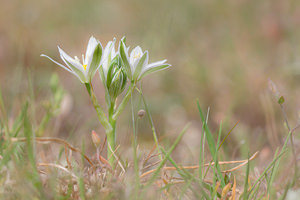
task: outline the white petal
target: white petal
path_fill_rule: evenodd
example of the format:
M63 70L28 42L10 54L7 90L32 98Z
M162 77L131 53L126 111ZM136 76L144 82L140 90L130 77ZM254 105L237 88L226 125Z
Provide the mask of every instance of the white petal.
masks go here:
M47 58L64 69L75 75L83 84L84 80L81 79L80 76L75 73L72 69L71 67L69 70L68 66L69 67L67 64L68 67L65 66L57 62L48 56L43 54L41 54L42 57L46 57Z
M87 47L86 53L85 56L85 60L87 60L87 57L92 56L93 53L96 46L97 46L98 42L93 36L91 37L90 37ZM88 63L83 63L86 64Z
M115 45L113 45L112 48L111 57L114 58L117 54L115 50Z
M77 68L79 70L83 72L84 72L84 69L81 63L80 63L76 60L71 57L67 54L58 46L59 51L61 58L69 68L73 68L68 64L68 62L73 66Z
M141 73L144 68L148 65L149 55L148 51L145 51L140 59L136 60L134 64L134 68L133 79L139 78Z
M129 61L132 66L133 62L134 64L136 60L141 58L143 54L142 50L140 46L135 47L131 52L130 55L130 59Z
M105 78L107 76L108 68L108 59L106 58L107 59L103 60L102 66L104 75L105 75Z
M90 65L92 61L94 52L96 47L99 43L93 36L91 37L90 37L87 48L85 56L85 63L82 63L87 65L86 71L88 72L90 67Z
M48 56L44 54L39 55L42 57L45 57L49 59L50 60L64 69L72 73L73 73L73 71L67 67L59 63Z
M108 67L108 62L110 62L115 56L115 52L114 48L115 42L115 37L113 41L109 41L104 50L103 54L102 65L105 77L107 75L108 69L109 65Z
M111 53L112 45L114 45L114 42L113 41L109 41L106 46L103 53L103 57L104 59L108 58L110 51Z
M137 59L134 61L135 62L130 65L132 73L132 75L133 75L140 60L141 59Z
M140 74L143 74L144 73L152 68L162 65L164 65L167 60L165 59L166 60L159 61L146 65L142 70Z

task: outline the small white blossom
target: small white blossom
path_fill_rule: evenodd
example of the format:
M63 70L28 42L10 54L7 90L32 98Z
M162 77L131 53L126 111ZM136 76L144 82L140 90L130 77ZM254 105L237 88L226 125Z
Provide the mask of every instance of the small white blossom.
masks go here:
M125 44L124 38L123 38L120 43L120 47L119 48L121 57L125 68L127 72L127 75L131 81L135 81L135 82L141 79L145 76L153 72L162 70L167 68L171 66L171 65L166 63L167 60L158 61L153 63L148 64L149 58L148 51L143 52L141 48L142 47L137 46L131 51L130 56L129 56L128 50L129 52L129 47L127 48Z
M43 54L40 56L46 57L61 67L78 77L82 83L89 83L92 79L104 60L102 54L102 46L100 42L93 37L92 36L89 40L85 56L83 54L82 57L82 62L80 62L80 59L76 56L73 58L67 54L59 47L58 48L60 55L61 58L65 64L66 65L63 65L57 62L48 56Z

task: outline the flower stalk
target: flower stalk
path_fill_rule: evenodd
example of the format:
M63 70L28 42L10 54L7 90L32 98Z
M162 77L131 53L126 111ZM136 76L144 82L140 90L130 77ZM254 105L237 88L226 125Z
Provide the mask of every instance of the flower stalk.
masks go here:
M98 118L100 122L104 128L106 132L108 132L112 130L112 127L107 119L107 118L102 108L98 102L96 97L91 83L85 83L86 88L90 97L94 107L97 113Z
M108 161L112 168L113 171L115 167L115 158L114 154L116 141L116 119L113 118L115 111L115 101L110 102L110 106L108 112L108 119L106 116L102 108L98 102L96 97L91 83L86 83L85 85L92 102L95 109L97 113L98 118L105 130L107 138L107 157Z
M108 145L107 143L107 157L108 161L112 168L113 171L115 167L115 158L113 154L114 154L115 146L116 124L116 120L113 120L112 118L114 111L114 103L111 103L111 105L109 109L108 118L108 120L102 108L98 102L96 97L91 83L86 83L85 85L92 102L95 109L97 113L98 118L100 122L104 128L106 133Z
M136 87L136 86L133 82L129 87L127 91L125 96L122 101L118 107L115 111L112 117L113 121L114 119L115 121L122 112L125 108L128 102L131 97L132 92L133 92Z
M116 140L116 120L114 120L112 116L113 116L115 109L115 102L111 102L111 103L108 114L109 120L109 122L112 128L109 132L106 132L108 145L107 146L107 157L112 168L113 171L115 168L115 155L114 155Z

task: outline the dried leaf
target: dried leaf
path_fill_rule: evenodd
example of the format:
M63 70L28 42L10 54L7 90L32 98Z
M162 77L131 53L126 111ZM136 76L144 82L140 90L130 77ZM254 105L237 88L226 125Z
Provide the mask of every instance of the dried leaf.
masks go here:
M226 196L231 187L231 183L228 183L223 189L221 195L221 200L227 199L226 198Z
M234 200L235 200L236 194L236 179L234 176L234 183L232 189L232 194L231 199Z

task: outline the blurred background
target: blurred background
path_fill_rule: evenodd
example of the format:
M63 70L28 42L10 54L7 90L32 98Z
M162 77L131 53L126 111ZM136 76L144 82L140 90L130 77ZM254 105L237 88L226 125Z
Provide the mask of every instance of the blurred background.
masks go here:
M230 0L226 1L208 0L166 0L162 1L120 0L103 1L91 0L15 0L2 2L0 8L0 84L6 107L12 120L16 117L23 101L30 97L36 105L36 122L44 112L43 105L50 94L49 81L52 73L57 73L66 95L60 114L51 120L44 135L64 138L76 145L81 145L82 139L91 144L90 133L95 129L104 139L104 134L83 85L72 75L40 55L44 53L60 62L57 45L71 55L79 55L84 54L89 37L93 35L104 45L115 37L119 40L123 36L127 36L127 44L132 47L139 45L150 52L150 62L166 59L173 66L164 71L147 76L143 81L143 90L159 135L172 141L189 121L193 123L176 152L185 161L191 163L192 158L196 158L200 143L201 125L196 103L197 98L204 112L210 107L209 124L214 133L217 133L220 122L223 122L223 137L239 121L237 126L224 144L224 159L244 157L261 149L259 160L263 162L273 154L273 150L280 145L287 132L284 126L284 119L279 107L268 88L268 78L275 83L280 94L285 97L285 107L291 126L295 125L299 119L300 95L300 2L296 0ZM124 146L131 144L132 131L130 109L121 115L118 127L118 143ZM139 120L139 139L141 143L141 149L154 146L149 120L145 117ZM99 99L104 106L103 88L97 75L94 84ZM136 96L137 110L144 108Z

